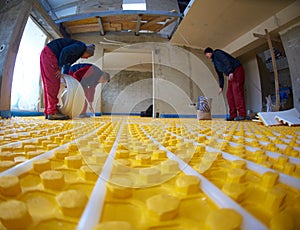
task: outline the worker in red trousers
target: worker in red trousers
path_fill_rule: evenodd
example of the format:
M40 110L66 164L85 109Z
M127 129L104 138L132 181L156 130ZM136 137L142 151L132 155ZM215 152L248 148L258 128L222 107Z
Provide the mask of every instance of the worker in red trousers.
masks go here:
M249 119L246 115L245 103L244 98L244 89L245 75L243 67L239 61L227 53L223 51L218 49L214 50L209 47L204 50L205 56L213 62L216 71L218 75L219 81L219 94L223 93L224 81L224 73L228 78L228 86L226 95L229 107L229 111L230 117L225 120L231 121L233 120L238 121Z
M83 42L68 38L61 38L50 41L44 48L41 53L40 58L40 64L41 76L43 84L44 90L44 105L45 109L44 112L46 119L51 120L65 120L70 118L66 115L62 114L57 107L58 101L58 94L60 87L60 83L62 74L67 74L69 71L70 65L77 61L78 59L83 58L88 58L94 55L95 45L93 44L87 45Z
M94 97L96 86L100 83L110 82L110 75L106 72L103 71L95 65L87 63L78 63L80 64L75 64L70 67L68 75L69 74L70 75L79 81L83 87L86 98L87 101L86 101L83 109L79 117L83 118L85 117L89 117L86 112L87 110L88 102L91 105L94 99Z

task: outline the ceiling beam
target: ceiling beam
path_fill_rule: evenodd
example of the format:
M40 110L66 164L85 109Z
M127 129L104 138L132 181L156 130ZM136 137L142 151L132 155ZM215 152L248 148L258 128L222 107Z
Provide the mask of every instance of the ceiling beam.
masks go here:
M139 31L141 26L141 23L142 15L138 15L137 18L136 26L135 31L135 35L139 35Z
M101 17L97 17L98 22L100 31L100 35L104 36L105 34L105 33L102 22Z

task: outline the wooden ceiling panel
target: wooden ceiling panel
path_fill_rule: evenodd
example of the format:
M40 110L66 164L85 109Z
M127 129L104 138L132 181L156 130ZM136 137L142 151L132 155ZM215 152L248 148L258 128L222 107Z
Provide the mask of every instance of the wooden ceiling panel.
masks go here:
M142 19L143 20L148 21L152 20L156 18L162 18L162 20L165 20L171 17L163 15L141 15Z
M69 26L68 29L71 34L84 33L92 32L96 32L100 31L99 24L95 24L96 23L92 24L84 25L79 25Z
M116 30L114 31L119 31L123 30L123 24L121 23L107 23L109 24L104 24L104 28L105 30L105 26L108 25L109 25L109 28L113 28Z
M113 15L109 16L97 17L86 18L79 20L69 21L63 22L64 26L69 29L67 30L73 34L78 33L97 32L101 30L101 23L105 34L105 32L112 31L116 32L125 31L134 31L139 30L154 32L158 32L166 26L173 22L179 17L172 17L164 15L143 15L139 14L133 15L129 15Z
M94 18L89 18L80 20L72 21L64 22L64 25L68 27L72 26L83 25L87 25L95 23L98 23L98 21L96 17L92 17Z
M110 21L119 22L134 21L136 21L138 17L138 15L116 15L114 16L109 16L101 17L101 20L104 22Z

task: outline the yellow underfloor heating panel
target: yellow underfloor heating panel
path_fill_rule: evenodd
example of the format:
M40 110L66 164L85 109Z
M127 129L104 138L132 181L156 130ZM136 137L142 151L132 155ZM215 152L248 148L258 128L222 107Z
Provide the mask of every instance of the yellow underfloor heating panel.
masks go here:
M115 117L102 116L64 121L48 121L41 117L18 117L0 120L0 229L27 229L50 230L55 229L74 230L133 230L217 230L258 229L287 230L300 229L300 127L289 127L285 126L267 127L251 121L229 122L217 119L206 121L199 121L195 119L159 119L115 116Z

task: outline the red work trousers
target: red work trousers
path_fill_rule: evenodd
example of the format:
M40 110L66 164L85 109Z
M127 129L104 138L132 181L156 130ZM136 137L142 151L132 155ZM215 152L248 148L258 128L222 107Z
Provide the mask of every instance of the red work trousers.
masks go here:
M238 66L234 71L232 80L228 80L228 87L227 92L226 94L229 107L229 110L230 118L234 118L238 116L246 116L245 102L244 99L244 89L245 75L244 70L242 66Z
M91 106L94 99L95 90L95 86L85 86L87 87L83 87L85 95L87 100L90 104ZM85 104L83 109L81 113L81 114L85 114L87 110L87 103L85 100Z
M57 98L60 87L60 79L56 78L56 76L58 69L58 62L56 57L49 47L45 46L41 53L40 58L40 66L41 76L43 84L44 90L44 106L45 108L44 113L45 115L54 114L58 112L57 108L56 107L58 103L58 98Z

